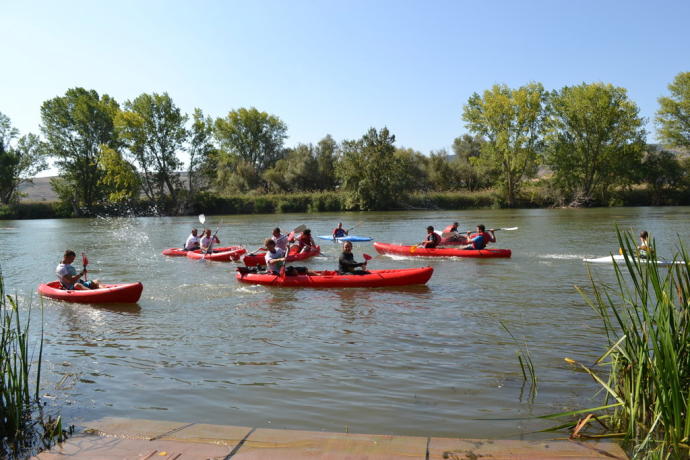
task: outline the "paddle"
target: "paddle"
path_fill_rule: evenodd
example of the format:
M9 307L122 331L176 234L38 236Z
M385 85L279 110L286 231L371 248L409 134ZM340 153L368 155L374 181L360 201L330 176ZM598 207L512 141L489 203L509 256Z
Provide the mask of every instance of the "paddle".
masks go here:
M295 233L300 233L306 229L308 227L304 224L301 224L293 229L287 236L289 240L293 238L294 238ZM251 252L246 255L254 256L257 252L261 250L265 250L266 249L262 246Z
M448 238L459 235L459 234L468 233L474 233L471 231L468 231L464 232L442 232L441 235L444 238ZM497 231L501 230L502 231L512 231L517 230L520 228L518 227L509 227L507 228L501 228L491 229L489 230Z
M82 259L84 274L84 279L86 282L87 278L87 270L86 268L89 262L88 263L88 259L85 253L83 251L82 254Z
M204 214L203 213L198 216L198 218L199 222L203 225L204 224L206 219Z
M348 233L357 227L363 224L363 221L358 221L354 226L347 229L346 232Z
M366 269L367 264L369 260L372 260L372 256L368 255L370 254L362 253L363 257L365 260L364 266Z

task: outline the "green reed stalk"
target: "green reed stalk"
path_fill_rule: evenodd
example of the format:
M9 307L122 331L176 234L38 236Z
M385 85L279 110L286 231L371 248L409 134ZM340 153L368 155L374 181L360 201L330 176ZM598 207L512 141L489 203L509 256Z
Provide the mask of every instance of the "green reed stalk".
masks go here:
M41 333L38 358L36 365L36 379L35 392L31 394L31 379L32 361L30 353L29 328L30 324L30 310L23 325L17 298L5 294L3 277L0 270L0 458L22 458L40 449L64 440L68 432L63 430L60 417L44 416L39 394L41 361L43 348L43 329Z
M690 340L690 260L682 244L676 259L685 263L661 268L653 257L647 262L636 257L636 248L631 234L622 234L618 230L618 239L625 256L625 264L614 267L618 286L604 286L594 280L590 271L593 293L591 297L580 291L587 303L600 315L609 344L607 351L591 366L579 365L601 384L605 391L607 403L614 403L614 409L606 421L609 431L623 434L636 458L687 458L690 452ZM607 377L601 377L593 366L604 366L607 370Z

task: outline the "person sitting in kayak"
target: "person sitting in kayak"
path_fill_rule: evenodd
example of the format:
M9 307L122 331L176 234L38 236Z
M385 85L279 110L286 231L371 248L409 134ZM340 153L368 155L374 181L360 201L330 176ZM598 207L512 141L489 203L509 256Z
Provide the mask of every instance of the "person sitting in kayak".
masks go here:
M274 273L272 274L278 275L281 268L286 260L285 251L281 249L276 247L276 242L270 238L265 240L264 244L267 250L265 257L265 264L268 271Z
M196 250L200 248L200 239L197 234L198 232L196 228L193 228L190 235L187 238L183 249L187 251L191 251Z
M281 234L280 228L276 227L273 230L271 239L275 242L277 248L281 249L286 252L288 244L288 235Z
M339 259L339 274L352 274L357 275L370 274L366 269L367 262L356 262L352 253L352 242L345 242L343 245L343 251ZM365 267L361 271L356 269L360 267Z
M435 248L439 245L441 241L441 237L435 232L433 226L427 226L427 235L424 241L419 244L419 247L428 248Z
M206 228L204 236L200 240L200 249L205 252L208 250L212 243L215 244L220 244L219 238L215 235L211 236L211 230Z
M458 232L459 222L453 222L453 224L448 226L444 229L444 232L452 232L456 233Z
M316 245L311 235L311 229L305 229L299 237L297 241L298 241L298 252L303 253L311 251L312 247Z
M649 235L647 231L642 231L639 236L640 236L640 245L637 246L638 253L640 258L648 258L652 254L652 250L651 246L649 242Z
M471 249L480 250L486 248L487 244L496 242L495 234L493 229L491 229L487 232L483 224L478 224L476 232L469 235L470 244L464 247L464 249Z
M346 236L348 235L348 231L343 228L343 225L341 221L333 231L332 233L333 239L334 239Z
M67 290L80 290L97 289L101 287L101 283L97 280L86 281L79 279L86 274L86 269L84 269L78 273L72 264L76 256L75 252L69 249L64 252L62 262L56 266L56 273L63 288Z
M461 235L458 230L459 224L458 222L453 222L453 224L446 227L443 233L444 237L447 241L458 242L461 244L467 244L467 239L465 235ZM446 235L448 233L453 233L450 236Z

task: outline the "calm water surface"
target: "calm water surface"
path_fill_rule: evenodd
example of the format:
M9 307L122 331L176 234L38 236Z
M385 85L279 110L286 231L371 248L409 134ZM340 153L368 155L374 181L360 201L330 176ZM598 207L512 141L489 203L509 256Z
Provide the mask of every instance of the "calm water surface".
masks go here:
M512 248L514 257L504 260L440 260L375 257L369 268L396 268L432 265L436 272L426 287L399 289L286 290L237 284L233 264L201 262L162 256L160 250L182 244L195 218L148 218L0 221L1 266L8 289L39 306L35 293L38 283L55 279L54 269L66 247L89 254L89 276L109 282L143 281L145 288L139 304L127 307L92 306L45 301L45 389L70 423L110 416L298 429L418 435L516 438L553 424L528 417L599 403L591 378L572 370L562 359L567 356L590 363L600 355L604 344L598 319L573 288L589 284L582 257L603 256L617 249L614 223L637 232L645 228L655 235L661 256L671 256L679 238L688 243L690 235L690 207L574 210L491 210L460 212L404 212L349 214L224 216L221 241L256 248L276 224L287 230L305 222L317 234L328 233L341 217L347 227L363 221L353 233L374 237L378 241L412 244L423 239L426 225L444 226L458 219L464 229L481 222L493 227L520 226L518 231L497 233L499 247ZM518 339L526 341L533 356L539 381L534 399L524 387L514 344L498 322L503 321ZM327 242L322 245L323 256L303 264L316 269L333 269L339 248ZM604 281L614 281L612 268L597 265L594 273ZM362 252L376 254L369 243L358 243L353 251L360 261ZM34 309L34 335L39 333L40 309ZM221 216L206 216L214 229Z

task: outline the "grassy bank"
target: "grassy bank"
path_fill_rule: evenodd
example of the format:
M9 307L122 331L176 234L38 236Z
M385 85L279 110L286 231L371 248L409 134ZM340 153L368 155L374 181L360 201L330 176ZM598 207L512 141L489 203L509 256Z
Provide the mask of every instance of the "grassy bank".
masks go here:
M211 193L199 193L194 203L189 206L189 215L201 213L230 215L237 214L306 213L352 211L347 205L344 194L334 191L308 192L286 194L251 194L224 196ZM399 203L397 210L452 210L494 208L503 208L505 204L497 190L488 189L477 191L420 192L412 193ZM690 205L690 191L672 190L660 193L644 188L611 191L605 200L593 201L588 205L595 206L639 206L662 205ZM0 219L22 219L74 217L74 211L70 206L55 202L24 202L10 206L0 204ZM566 204L556 196L546 183L532 183L524 186L517 202L518 208L544 208L562 206ZM123 205L107 204L94 209L95 215L140 216L166 215L158 206L143 200Z
M669 268L627 257L623 266L616 266L617 286L608 286L592 281L592 296L584 296L601 319L609 347L593 365L585 365L569 360L587 372L601 385L605 395L604 404L610 408L603 412L592 409L592 414L579 422L577 431L584 431L585 426L602 429L607 436L619 436L625 440L635 458L687 459L690 455L690 320L690 258L682 247L676 258L685 262ZM627 254L635 254L635 242L629 234L622 237L619 232L620 244Z
M46 413L45 406L39 395L43 344L43 335L33 347L29 339L29 314L24 321L20 316L20 310L17 298L9 295L5 295L4 282L0 271L0 458L25 458L64 439L68 433L62 426L61 418ZM32 361L32 357L37 357L36 361Z

